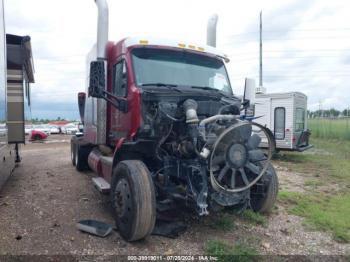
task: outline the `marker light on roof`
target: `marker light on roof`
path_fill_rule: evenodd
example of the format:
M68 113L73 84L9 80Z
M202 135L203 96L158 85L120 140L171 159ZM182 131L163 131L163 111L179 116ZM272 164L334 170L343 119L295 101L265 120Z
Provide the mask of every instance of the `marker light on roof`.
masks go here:
M133 38L127 38L124 43L125 43L125 47L127 48L134 45L150 45L159 46L172 47L176 47L186 49L186 48L215 55L225 60L225 62L229 62L229 60L228 56L221 52L217 49L211 46L204 46L200 44L196 45L190 44L192 45L186 44L184 43L186 42L181 42L173 40L158 38L146 38L137 37ZM149 40L144 40L147 39Z

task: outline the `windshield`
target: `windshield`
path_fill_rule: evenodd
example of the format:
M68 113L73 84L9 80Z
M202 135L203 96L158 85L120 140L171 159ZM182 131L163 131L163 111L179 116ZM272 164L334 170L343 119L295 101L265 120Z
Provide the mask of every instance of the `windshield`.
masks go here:
M231 95L232 93L224 63L219 59L197 54L187 52L161 49L141 48L137 48L132 51L132 56L136 82L137 86L158 85L166 85L194 87L198 88L203 87L208 89L212 88L213 89L219 90Z

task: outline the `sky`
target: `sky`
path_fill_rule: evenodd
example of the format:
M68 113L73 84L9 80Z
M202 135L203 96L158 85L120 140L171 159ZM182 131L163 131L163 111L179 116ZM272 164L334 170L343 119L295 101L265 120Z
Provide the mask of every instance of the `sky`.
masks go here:
M335 108L344 109L350 107L350 21L349 17L350 1L342 0L286 0L282 1L268 0L248 0L244 1L214 0L150 0L146 1L136 0L121 1L109 0L110 14L109 38L114 42L129 36L146 36L170 38L188 42L205 43L207 19L214 13L219 15L217 38L217 48L229 55L231 61L227 65L234 93L238 95L243 95L244 80L246 77L255 78L258 84L259 72L259 12L263 13L263 84L268 93L298 91L305 93L308 97L308 106L310 110ZM31 36L35 69L35 84L32 84L32 118L60 118L78 119L77 93L85 90L85 57L96 41L97 10L93 0L5 0L6 33Z

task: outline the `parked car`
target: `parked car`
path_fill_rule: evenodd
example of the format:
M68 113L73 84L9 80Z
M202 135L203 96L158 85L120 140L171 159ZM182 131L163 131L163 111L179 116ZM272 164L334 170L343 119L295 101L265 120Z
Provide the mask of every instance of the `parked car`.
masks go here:
M61 131L59 127L57 126L50 126L50 134L60 134Z
M32 130L30 133L30 138L29 138L31 141L35 141L42 140L46 139L48 136L46 133L39 130Z
M31 130L40 131L46 133L48 135L50 135L50 126L46 125L33 125L33 129Z
M71 124L68 124L62 127L62 132L69 135L73 135L77 133L78 131L79 133L79 131L78 127L74 124L70 123Z
M33 126L31 125L25 125L25 135L29 135L33 128Z

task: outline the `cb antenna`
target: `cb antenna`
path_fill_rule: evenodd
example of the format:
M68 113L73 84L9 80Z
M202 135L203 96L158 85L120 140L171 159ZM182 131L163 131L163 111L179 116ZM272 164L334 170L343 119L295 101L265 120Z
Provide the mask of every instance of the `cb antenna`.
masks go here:
M263 85L263 80L262 63L262 10L260 13L260 44L259 61L259 87L262 87Z

